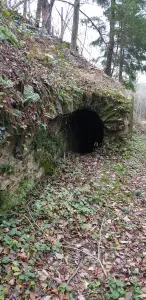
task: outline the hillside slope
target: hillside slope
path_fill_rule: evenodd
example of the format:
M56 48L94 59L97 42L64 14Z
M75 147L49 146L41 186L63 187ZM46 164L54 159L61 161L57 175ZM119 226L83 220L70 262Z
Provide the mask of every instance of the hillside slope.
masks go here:
M11 193L15 192L20 186L31 186L44 173L52 173L59 156L64 152L68 143L67 136L68 135L66 125L73 112L79 109L84 108L94 111L106 130L107 135L113 135L114 137L127 135L129 131L132 115L132 106L131 99L125 97L123 87L112 79L107 77L102 70L97 69L82 57L72 55L69 50L67 43L61 43L54 37L47 36L24 20L21 16L14 12L7 12L8 16L2 18L0 29L0 178L1 184L0 191L0 197L3 204L7 198L12 199L12 195L5 195L6 190ZM101 132L97 133L94 127L95 135L101 136Z

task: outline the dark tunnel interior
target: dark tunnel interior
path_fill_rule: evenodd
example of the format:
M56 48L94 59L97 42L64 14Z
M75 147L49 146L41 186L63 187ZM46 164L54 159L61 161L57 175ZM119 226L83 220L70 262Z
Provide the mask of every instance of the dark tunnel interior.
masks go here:
M104 135L104 126L102 121L96 112L90 109L84 108L83 109L77 110L71 114L69 122L69 134L71 141L71 147L73 152L77 152L81 154L84 154L89 153L94 151L95 145L95 143L99 147L101 146L103 141Z

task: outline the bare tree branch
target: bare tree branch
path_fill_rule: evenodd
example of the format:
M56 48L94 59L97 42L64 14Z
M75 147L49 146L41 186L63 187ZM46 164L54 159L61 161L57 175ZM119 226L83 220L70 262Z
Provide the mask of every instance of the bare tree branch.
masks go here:
M24 3L24 0L20 0L22 1L19 1L16 5L12 6L12 9L16 9L17 8L22 4Z
M86 25L85 32L83 44L81 52L81 56L83 53L84 48L87 35L87 23Z
M107 45L106 41L105 41L101 32L100 31L100 30L92 20L89 16L88 16L80 9L79 11L90 21L92 25L98 32L101 38L102 42L106 45ZM75 5L66 0L56 0L58 1L66 3L73 6Z
M66 28L70 29L69 28L68 24L72 16L70 16L71 10L72 12L72 6L71 9L69 5L66 12L65 20L64 18L63 23L63 35L64 37L64 35ZM60 17L61 17L61 14L55 5L55 8ZM63 41L63 37L62 36L62 38Z
M84 48L86 51L90 56L91 58L91 54L87 49L86 47L85 49L85 47L81 41L78 37L78 41L82 47L84 46ZM68 25L68 20L67 22L65 21L64 20L64 25L66 26L65 30L67 27L70 33L71 33L71 31ZM61 18L61 14L56 7L55 8Z
M68 286L74 277L75 277L79 270L82 264L83 258L82 256L79 261L79 263L76 269L69 279L68 279L67 284Z
M25 0L20 0L17 4L15 0L15 4L11 6L11 9L16 9L25 2L23 1ZM31 3L33 2L32 0Z

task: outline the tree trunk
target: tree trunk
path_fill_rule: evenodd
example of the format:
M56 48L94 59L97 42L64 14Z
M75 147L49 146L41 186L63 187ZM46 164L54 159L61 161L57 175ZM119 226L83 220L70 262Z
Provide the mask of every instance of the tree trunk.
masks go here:
M51 30L52 20L52 12L55 0L50 0L50 3L48 9L48 15L46 23L46 28L49 34L51 34Z
M55 0L50 0L50 3L48 3L48 0L42 0L42 19L43 17L42 23L42 27L47 29L47 30L50 35L51 31L51 28L52 14L53 7Z
M5 0L0 2L3 2L1 3L0 4L3 6L1 7L8 8L8 5L7 0Z
M49 5L48 0L43 0L41 1L42 3L42 27L45 28L46 28L46 25L49 12Z
M105 69L105 74L109 75L107 76L112 76L111 68L112 64L112 59L114 47L114 42L115 26L115 0L111 0L111 6L110 23L110 27L109 42L107 52L107 57Z
M40 20L42 5L41 1L42 2L41 0L38 0L37 4L36 17L36 25L39 29Z
M123 31L123 23L121 20L120 33L120 46L119 61L119 81L122 82L123 78L122 73L123 75L123 71L124 57L124 39L125 35Z
M119 71L119 81L122 82L123 80L123 75L122 77L123 72L123 68L124 56L124 51L122 48L120 51L120 58Z
M115 70L117 59L119 47L119 44L117 40L116 52L115 50L114 59L114 63L113 61L111 72L113 78L113 76Z
M28 0L28 11L29 17L29 21L31 21L31 13L30 0Z
M61 7L61 27L60 38L61 42L63 40L64 30L64 26L63 13L63 7Z
M79 18L80 1L81 0L75 0L74 5L73 23L72 30L71 41L70 50L72 51L76 51L77 41L78 32Z
M87 24L86 22L85 34L84 35L84 40L82 46L81 55L82 57L85 45L87 34L87 27L88 29Z
M23 17L26 18L27 12L27 0L24 0L23 11Z

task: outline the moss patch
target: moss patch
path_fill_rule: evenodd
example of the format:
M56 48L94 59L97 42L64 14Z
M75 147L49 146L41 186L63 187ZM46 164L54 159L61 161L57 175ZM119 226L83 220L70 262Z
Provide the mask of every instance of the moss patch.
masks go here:
M93 92L92 95L91 105L98 113L101 119L102 119L104 123L106 128L111 131L120 131L125 129L125 121L127 120L131 121L132 102L131 98L126 98L123 94L119 92L119 93L109 90L104 90L97 92Z
M5 211L6 211L17 205L18 205L24 201L25 201L26 197L34 185L34 180L31 178L24 178L20 183L18 190L15 192L8 191L2 190L0 190L0 212Z
M58 134L49 133L47 130L43 129L41 129L38 133L36 137L33 145L34 149L34 155L35 159L44 170L45 174L47 174L51 175L54 173L57 166L57 159L63 154L64 148L64 140L63 135L58 133Z
M4 174L5 173L10 174L14 172L14 167L8 162L9 163L1 164L0 167L0 174Z

